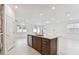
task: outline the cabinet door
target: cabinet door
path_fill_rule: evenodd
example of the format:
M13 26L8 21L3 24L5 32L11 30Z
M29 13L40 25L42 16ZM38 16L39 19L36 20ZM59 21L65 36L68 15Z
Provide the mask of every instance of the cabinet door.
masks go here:
M41 38L37 37L33 37L33 48L40 52L41 54Z
M36 40L37 41L36 44L37 52L38 50L41 54L41 38L37 37Z
M14 47L15 43L13 42L15 42L14 35L14 19L12 17L8 16L6 16L6 21L7 19L6 24L6 40L7 52L7 54L9 50L13 47Z
M55 38L51 40L51 45L50 43L51 50L50 48L51 52L49 52L53 55L56 55L57 53L57 38Z
M36 48L36 37L33 36L32 39L32 46L35 50Z

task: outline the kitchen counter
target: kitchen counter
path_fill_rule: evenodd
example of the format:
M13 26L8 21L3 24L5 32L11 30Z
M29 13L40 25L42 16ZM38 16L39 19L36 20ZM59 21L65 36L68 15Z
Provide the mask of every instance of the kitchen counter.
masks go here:
M35 36L43 38L50 39L58 38L60 36L46 36L34 35L30 35L29 33L29 36Z

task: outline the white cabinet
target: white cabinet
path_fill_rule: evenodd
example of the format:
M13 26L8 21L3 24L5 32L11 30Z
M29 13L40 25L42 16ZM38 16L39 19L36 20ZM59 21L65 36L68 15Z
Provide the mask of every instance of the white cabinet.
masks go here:
M15 35L14 30L14 26L15 24L14 23L15 19L13 10L7 5L5 5L5 54L9 54L10 50L11 51L15 44L14 45L15 40L14 37Z

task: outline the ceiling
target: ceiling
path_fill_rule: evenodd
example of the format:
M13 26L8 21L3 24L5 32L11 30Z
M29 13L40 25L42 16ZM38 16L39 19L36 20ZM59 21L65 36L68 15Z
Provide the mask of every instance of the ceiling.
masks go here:
M13 7L13 9L15 12L16 20L20 21L20 22L24 21L25 22L36 24L40 24L53 23L62 23L70 21L71 22L73 20L78 20L79 18L79 4L53 4L55 5L51 4L17 4L13 5L9 5L12 9ZM54 5L55 9L53 11L52 8ZM18 6L18 8L15 8L15 6Z

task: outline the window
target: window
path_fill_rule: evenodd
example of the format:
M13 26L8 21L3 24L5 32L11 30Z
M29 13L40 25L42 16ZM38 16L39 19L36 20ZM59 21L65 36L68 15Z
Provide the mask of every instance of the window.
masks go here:
M22 29L20 25L17 25L17 32L22 32Z
M26 27L23 27L22 31L23 29L23 32L27 32Z
M25 25L17 25L17 32L27 32Z
M33 27L33 33L39 35L43 35L43 26L39 25L37 25Z
M79 33L79 23L75 23L71 24L68 24L67 26L68 32Z

